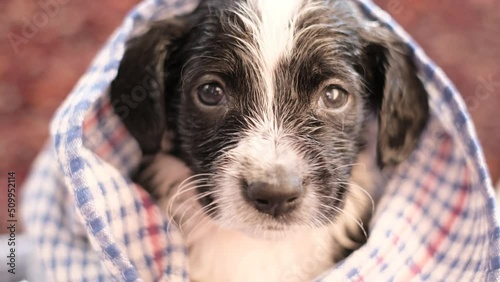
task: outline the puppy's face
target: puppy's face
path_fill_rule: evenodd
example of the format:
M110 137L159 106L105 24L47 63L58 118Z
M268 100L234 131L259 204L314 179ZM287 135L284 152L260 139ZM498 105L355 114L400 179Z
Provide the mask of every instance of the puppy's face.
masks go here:
M243 0L239 1L206 1L192 14L180 19L158 23L147 33L130 43L117 77L112 86L111 95L133 93L134 82L143 80L144 70L130 71L130 62L158 71L147 100L124 118L125 124L137 139L146 154L157 151L165 126L176 131L183 157L204 181L198 182L201 202L209 213L223 225L246 230L284 230L294 226L320 226L332 221L341 211L350 180L350 172L363 143L361 137L365 121L372 115L379 115L379 163L383 165L399 163L412 150L428 115L426 95L406 54L407 50L383 29L369 30L346 1L323 1L301 0L282 1Z

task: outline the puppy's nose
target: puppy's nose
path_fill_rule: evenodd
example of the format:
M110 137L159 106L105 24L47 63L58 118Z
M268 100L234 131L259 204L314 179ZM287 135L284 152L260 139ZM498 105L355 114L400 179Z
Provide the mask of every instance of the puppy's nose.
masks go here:
M277 216L290 212L297 207L298 203L303 192L302 181L299 179L286 179L289 181L280 181L279 183L257 182L249 183L246 192L249 199L256 209L262 212L276 217Z

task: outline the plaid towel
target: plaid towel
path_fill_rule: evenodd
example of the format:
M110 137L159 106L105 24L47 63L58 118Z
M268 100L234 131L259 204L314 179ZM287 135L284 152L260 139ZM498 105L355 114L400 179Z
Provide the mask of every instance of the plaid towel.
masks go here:
M194 0L146 0L134 9L98 55L87 72L56 113L51 126L51 139L36 161L33 170L25 188L23 212L28 232L36 244L36 257L44 274L31 279L41 281L188 281L186 249L179 231L173 227L167 229L168 223L147 193L131 181L128 176L140 162L140 150L113 112L106 94L106 89L116 74L126 39L153 20L192 10L196 4ZM369 0L353 0L359 4L368 18L375 19L388 26L411 46L420 75L430 95L432 118L418 147L408 160L393 173L370 226L371 233L367 244L317 280L324 281L500 281L500 225L491 182L473 126L461 97L442 71L429 60L421 49L402 29L398 24ZM284 281L294 281L301 269L290 269Z

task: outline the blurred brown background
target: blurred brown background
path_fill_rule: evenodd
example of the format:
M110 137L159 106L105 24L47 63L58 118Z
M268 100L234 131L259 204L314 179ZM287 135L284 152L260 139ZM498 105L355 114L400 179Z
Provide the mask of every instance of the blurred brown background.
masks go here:
M0 187L6 187L7 171L15 171L19 188L28 173L30 164L48 136L48 125L52 114L85 70L96 53L111 33L120 23L131 7L141 1L135 0L112 0L90 1L66 0L2 0L0 11L0 96ZM431 58L444 69L463 95L477 128L493 179L498 180L500 175L500 1L494 0L374 0L380 6L391 14L422 46ZM0 211L0 230L4 231L6 211ZM0 206L6 206L6 192L0 192Z

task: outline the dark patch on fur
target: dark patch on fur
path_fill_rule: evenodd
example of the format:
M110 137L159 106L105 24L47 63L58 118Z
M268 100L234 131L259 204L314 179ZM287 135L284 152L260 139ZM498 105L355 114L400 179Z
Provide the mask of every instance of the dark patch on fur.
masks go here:
M330 8L314 10L298 20L296 32L321 23L298 37L290 58L282 58L273 77L275 96L273 107L275 117L292 136L291 141L304 152L303 160L320 168L304 177L321 197L321 203L328 206L342 207L353 163L363 146L362 134L365 121L377 114L379 119L378 152L380 165L394 165L404 160L415 146L428 118L427 94L415 73L415 67L410 58L411 51L383 27L366 28L345 1L331 1ZM123 120L128 129L137 140L145 154L157 153L164 128L175 131L178 155L188 163L195 173L219 173L222 165L232 165L223 158L225 152L237 146L243 132L249 129L248 119L257 117L261 108L259 96L266 95L261 88L264 79L253 63L253 54L242 47L235 38L252 40L241 20L227 7L235 3L228 1L203 1L196 11L189 15L175 20L168 20L155 24L148 33L130 41L116 78L111 87L112 102L123 93L130 96L133 88L146 77L145 67L162 63L165 72L157 75L158 86L149 92L147 98L129 113ZM206 74L215 75L224 81L228 99L226 105L209 109L199 107L194 92ZM341 115L316 107L323 85L332 79L341 83L351 97L351 103ZM158 47L167 54L165 62L158 62ZM338 213L331 209L324 212L328 219L333 219ZM214 198L206 197L200 201L205 205L213 202ZM117 114L121 110L114 104Z

